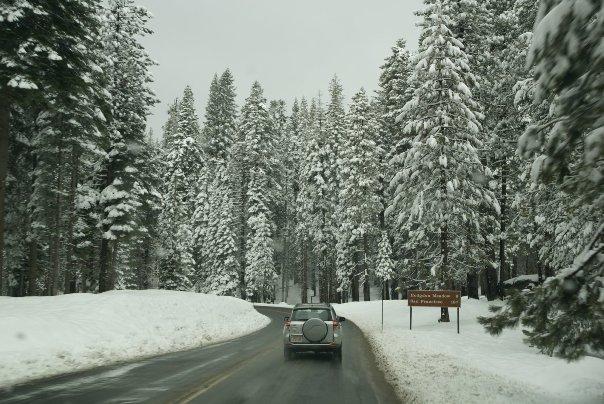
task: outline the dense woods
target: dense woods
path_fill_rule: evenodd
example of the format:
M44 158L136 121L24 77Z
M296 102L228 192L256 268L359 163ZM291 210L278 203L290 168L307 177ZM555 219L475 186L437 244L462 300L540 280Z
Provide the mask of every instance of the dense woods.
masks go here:
M258 303L286 297L294 284L303 303L312 295L325 302L370 300L370 288L381 288L383 298L405 298L407 289L457 289L471 297L506 298L507 304L482 322L492 334L522 322L528 329L529 342L547 352L575 359L591 348L604 348L602 281L604 274L604 49L602 45L604 10L601 0L426 0L421 12L421 36L416 52L409 52L404 38L396 41L379 70L379 90L351 89L351 100L345 99L343 85L334 74L327 96L299 97L289 106L282 100L268 100L259 82L240 90L229 68L210 78L208 103L201 119L190 86L170 106L161 137L145 126L150 107L157 101L150 87L152 61L139 40L152 33L148 26L150 14L131 0L51 0L43 2L2 2L0 6L0 256L0 294L15 296L105 291L117 288L162 288L237 296ZM524 274L536 274L535 286L518 292L513 285ZM236 106L237 91L247 91L244 103Z

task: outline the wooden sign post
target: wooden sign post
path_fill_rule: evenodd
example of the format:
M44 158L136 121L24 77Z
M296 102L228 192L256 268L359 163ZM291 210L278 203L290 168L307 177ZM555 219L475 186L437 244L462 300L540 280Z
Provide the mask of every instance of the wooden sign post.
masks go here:
M412 328L412 310L414 306L433 307L457 307L457 333L459 334L460 330L459 323L459 312L461 304L461 291L439 290L430 291L416 290L410 290L408 293L408 303L410 310L410 331Z

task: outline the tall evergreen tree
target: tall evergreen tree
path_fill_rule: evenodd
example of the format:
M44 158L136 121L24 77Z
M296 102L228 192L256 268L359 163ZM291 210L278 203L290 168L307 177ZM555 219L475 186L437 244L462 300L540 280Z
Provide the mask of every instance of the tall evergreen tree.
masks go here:
M194 100L192 90L187 86L184 91L183 96L179 104L178 123L178 130L173 134L172 143L165 158L166 168L163 205L160 221L162 236L165 242L164 249L164 256L160 264L160 286L165 288L185 290L190 288L194 282L194 229L192 225L194 215L199 202L198 197L200 186L200 177L204 167L204 160L203 153L197 139L199 135L199 127L198 120L194 107Z
M163 140L163 148L167 150L172 147L172 140L174 135L178 129L178 112L179 110L178 105L179 103L177 98L168 106L168 119L162 127L163 133L162 132Z
M216 168L214 178L209 189L207 237L204 247L207 251L208 277L205 281L205 290L211 293L234 296L239 284L239 278L238 274L239 268L237 247L233 211L233 202L229 186L225 165L221 165Z
M338 220L340 224L338 249L341 253L340 261L347 272L339 272L340 288L356 287L356 282L350 282L357 277L363 285L364 300L369 300L369 281L370 238L376 234L379 227L378 217L381 207L379 196L380 154L375 141L378 127L365 91L361 89L353 98L348 117L346 136L343 140L340 161L341 184L339 193ZM353 299L356 297L353 289Z
M228 157L229 151L235 140L236 124L236 118L235 89L233 83L233 77L230 70L226 69L221 76L215 75L210 86L210 90L208 102L205 115L205 125L203 131L203 142L208 158L218 164L224 163Z
M427 5L422 24L422 40L413 77L415 91L412 98L405 106L400 117L404 122L404 131L413 136L411 148L395 157L395 162L402 162L404 168L398 172L392 182L393 200L390 208L398 224L408 235L407 245L415 250L419 250L425 262L416 264L428 268L440 287L452 288L454 281L460 279L474 266L484 264L485 257L479 253L487 242L482 225L480 209L486 206L497 206L497 202L485 183L490 173L483 165L477 153L483 142L479 137L481 116L478 105L473 99L467 84L474 82L462 44L449 30L451 8L447 4L437 1ZM447 308L442 308L441 321L449 321Z
M4 274L5 240L5 219L6 183L8 167L8 153L11 119L16 108L28 105L44 103L46 94L52 93L73 94L83 94L91 87L90 78L98 68L97 59L90 57L90 50L95 49L95 41L100 25L100 2L93 0L82 0L63 3L53 1L33 4L26 2L16 2L6 3L0 6L0 18L2 22L3 40L0 49L0 294L4 294L6 282Z
M556 182L565 195L558 199L567 205L561 209L572 212L574 217L587 217L591 234L571 263L533 290L515 294L503 308L493 308L496 313L493 317L480 319L491 333L498 334L505 328L523 324L528 343L544 352L575 360L587 354L604 350L604 303L601 297L603 268L604 232L602 195L604 186L602 165L604 122L604 102L600 96L604 88L604 53L601 48L601 39L604 35L603 26L597 17L601 10L601 2L593 1L582 2L582 7L573 7L577 3L554 0L541 0L527 63L534 67L535 78L534 101L538 106L545 100L551 100L547 116L529 126L519 140L519 151L525 158L532 157L531 180L537 183ZM572 223L566 222L563 230L573 232Z
M152 81L149 69L153 63L140 43L140 37L151 32L147 26L150 15L146 9L135 5L132 0L111 0L108 6L103 42L106 46L107 64L104 68L109 77L108 92L110 96L110 118L108 128L109 135L106 150L106 157L102 164L100 200L101 214L99 219L102 236L100 249L99 292L112 289L115 276L112 266L120 242L130 233L135 230L138 224L134 221L134 212L137 207L132 193L135 181L140 170L138 156L144 148L146 119L150 107L156 102L148 83Z
M243 236L245 241L244 264L244 280L248 298L256 301L269 299L274 291L268 289L269 284L274 280L273 248L272 241L274 234L274 213L280 190L280 174L278 168L278 160L276 154L276 141L266 101L263 95L263 91L259 83L255 82L252 87L251 92L242 109L239 130L241 134L242 170L246 171L242 177L244 184L240 192L245 192L242 199L245 217L245 228Z

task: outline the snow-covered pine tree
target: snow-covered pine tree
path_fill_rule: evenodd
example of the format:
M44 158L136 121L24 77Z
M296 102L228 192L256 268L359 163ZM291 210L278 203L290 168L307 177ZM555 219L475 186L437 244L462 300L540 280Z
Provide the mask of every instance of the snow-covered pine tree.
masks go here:
M196 187L197 193L195 198L193 215L190 224L193 236L192 245L192 252L195 263L195 269L193 277L196 291L202 291L206 290L206 285L209 280L211 270L209 242L212 235L212 230L209 225L211 208L210 204L211 188L212 178L210 174L208 165L204 165L198 174Z
M371 254L370 245L371 238L376 235L379 228L379 213L382 209L379 196L380 154L376 141L378 126L365 91L362 89L353 96L347 120L347 129L345 137L342 142L339 164L340 172L340 182L338 212L338 221L340 225L338 236L338 251L348 252L347 257L340 257L341 269L357 268L351 273L338 272L338 279L341 288L348 286L355 288L358 282L350 282L357 277L363 285L364 300L370 300L369 291L369 263ZM352 293L354 300L355 294L353 288Z
M106 157L102 164L100 200L101 215L99 219L102 236L100 249L99 292L112 289L115 276L112 265L119 243L139 225L133 220L137 206L132 194L134 184L140 169L137 164L137 158L143 148L145 140L146 117L155 100L149 84L152 80L149 69L153 63L140 43L141 37L151 32L147 25L151 15L146 9L135 5L132 0L111 0L108 4L105 24L103 28L105 49L107 62L103 69L107 73L109 81L107 90L110 96L110 108Z
M499 296L503 294L503 282L512 275L511 255L519 253L519 243L527 234L517 228L513 219L521 218L514 202L521 196L522 184L519 179L523 165L515 152L517 138L527 123L514 102L517 82L525 73L524 61L527 48L526 37L519 27L519 18L531 18L525 15L519 16L514 13L515 0L498 1L490 0L484 3L486 10L479 15L489 15L489 22L482 26L489 29L480 36L487 38L489 52L483 52L485 45L474 40L469 46L475 56L474 63L481 74L480 99L485 108L484 130L488 135L485 145L486 153L496 184L496 195L501 207L498 217L492 210L485 213L498 220L499 228L497 232L498 254L497 274ZM470 272L468 276L468 295L478 299L478 283L477 274ZM487 293L488 298L492 298L491 293Z
M187 86L179 103L178 120L178 129L173 135L171 143L165 158L166 170L164 182L164 194L160 224L160 229L164 243L163 250L163 256L160 262L160 288L185 290L191 288L195 280L193 279L195 262L193 254L194 250L194 234L193 221L195 210L202 201L197 200L200 188L200 177L204 167L204 159L202 150L197 140L199 136L199 127L198 120L194 107L194 97L191 89Z
M402 124L396 120L405 104L411 97L411 92L409 86L409 82L412 68L410 62L409 52L406 48L406 43L404 39L399 39L391 49L391 53L385 60L384 64L380 67L381 71L379 79L379 85L378 98L383 110L380 122L383 140L381 142L388 153L401 141Z
M325 205L325 215L324 232L326 236L324 242L325 246L320 275L320 301L331 302L341 301L341 294L338 290L337 269L337 255L336 251L337 237L337 226L336 219L340 185L339 160L341 144L346 136L346 115L344 105L343 87L335 74L329 85L329 100L325 114L325 157L326 179L329 185L327 189L327 199Z
M215 169L214 177L209 188L208 217L206 235L206 243L203 247L206 251L208 276L204 283L204 290L214 294L235 296L239 283L239 268L235 220L233 213L233 202L225 165L218 165Z
M172 145L172 139L174 135L178 129L178 99L175 99L168 107L168 118L162 127L163 144L163 148L166 150L170 149Z
M389 280L393 277L395 269L395 265L392 259L392 249L388 232L382 231L378 246L377 261L375 272L376 277L383 282L385 282Z
M276 140L263 91L259 83L255 82L241 112L239 127L241 138L240 144L242 161L239 167L244 171L241 176L243 182L241 192L246 192L242 197L241 205L244 209L245 224L243 237L245 241L244 252L244 279L247 298L255 301L268 299L273 296L272 283L274 279L273 247L272 240L274 229L274 213L280 190L280 176L278 160L276 154ZM270 266L268 262L270 256Z
M480 319L490 333L498 334L505 328L523 324L528 343L546 353L575 361L590 352L604 352L604 303L602 296L604 265L604 213L604 175L602 161L604 153L604 101L601 96L604 89L604 52L601 46L604 28L598 16L602 9L601 1L578 2L554 0L541 0L527 63L534 67L536 84L534 98L536 105L550 98L551 104L547 116L530 125L519 140L519 152L525 157L534 157L530 178L535 182L555 182L566 195L564 209L591 217L591 236L573 262L533 290L514 294L503 308L493 308L494 316Z
M6 292L6 278L4 274L5 241L6 183L8 168L9 128L11 124L11 110L32 105L32 101L42 105L47 94L58 93L77 96L86 93L90 87L91 77L94 71L98 71L96 58L91 57L90 49L95 49L95 40L100 27L100 2L93 0L83 0L66 3L48 2L4 2L0 7L0 19L2 23L3 37L8 39L0 43L0 296Z
M302 266L308 266L308 252L312 252L311 259L316 264L312 266L310 288L316 292L317 279L324 286L323 295L324 300L336 290L330 291L326 281L326 272L330 270L331 257L334 243L333 239L334 233L331 224L330 212L335 211L333 204L334 167L331 163L332 152L331 145L326 136L325 117L325 111L319 99L313 99L309 108L304 131L305 142L303 155L304 160L301 165L300 192L298 196L299 222L308 236L308 244L309 250L303 258L306 264ZM336 289L334 284L331 289Z
M380 67L379 88L376 98L373 103L379 126L379 134L377 138L377 142L381 152L380 186L379 193L383 210L380 214L380 228L389 232L391 239L391 243L401 244L405 238L404 234L392 231L391 220L387 220L385 210L391 198L388 188L389 182L398 168L389 163L393 156L405 150L408 146L408 138L403 136L401 123L396 120L405 104L411 97L412 91L409 85L412 68L410 62L410 58L404 39L399 39L391 49L391 53L385 60L384 64ZM397 295L396 286L399 276L392 279L392 296ZM397 251L402 250L397 247Z
M274 297L273 289L276 276L273 256L274 252L273 244L274 224L271 213L268 207L270 201L266 192L268 188L268 177L261 167L255 166L250 173L250 180L248 188L248 215L247 225L249 229L248 234L246 252L246 262L245 281L247 298L253 301L262 302L271 301Z
M319 184L322 184L321 177L315 177L321 174L312 168L321 167L316 165L316 154L314 151L316 143L314 128L314 122L317 115L317 102L313 99L309 108L308 102L303 97L300 103L300 128L302 141L301 146L301 154L298 181L299 190L297 195L296 204L297 230L301 246L300 284L301 294L301 302L308 303L309 276L310 274L310 256L312 251L312 247L311 243L313 234L313 195L316 189L314 180L317 179Z
M484 167L477 153L483 143L479 137L481 113L466 83L473 84L474 80L461 42L453 36L446 24L451 24L450 7L440 0L427 4L422 25L422 38L413 77L415 91L412 98L404 107L400 119L404 121L404 131L413 137L411 148L395 157L394 163L403 164L403 169L395 174L391 184L394 199L388 209L396 217L396 222L408 235L406 247L415 253L419 261L414 264L430 271L439 287L452 288L454 281L462 279L472 267L485 264L484 247L487 242L483 234L480 209L486 206L498 207L494 194L485 186L490 172ZM448 309L442 308L441 320L448 321Z
M228 156L230 148L235 141L236 125L236 115L235 92L232 73L227 69L221 76L215 75L210 86L210 90L208 102L205 115L205 123L203 131L203 142L206 153L212 164L224 164Z
M136 229L126 252L124 265L120 275L117 280L125 289L147 289L155 285L152 283L157 262L157 252L161 244L159 236L159 219L161 212L162 197L159 191L163 180L162 176L163 168L161 145L149 134L139 157L141 170L133 188L133 194L138 204L135 221L139 224Z
M294 144L290 138L290 133L288 130L288 118L285 111L285 101L281 100L271 100L269 104L269 113L276 142L276 152L282 179L275 212L275 262L277 271L281 278L281 288L283 297L285 291L286 281L290 277L291 269L291 242L294 235L292 227L293 203L293 181L292 174L295 168L293 164Z
M300 164L302 159L303 126L300 108L297 98L293 103L291 113L287 120L284 136L279 146L283 171L282 196L284 216L283 231L283 266L282 271L283 275L281 285L283 301L287 301L289 290L289 280L298 278L299 274L296 270L300 261L302 247L304 240L298 231L297 201L299 190Z

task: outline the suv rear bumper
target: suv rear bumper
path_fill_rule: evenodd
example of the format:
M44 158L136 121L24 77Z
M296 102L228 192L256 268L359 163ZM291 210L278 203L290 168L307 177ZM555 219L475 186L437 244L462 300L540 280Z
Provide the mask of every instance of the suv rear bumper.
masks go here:
M310 351L318 352L321 351L333 351L338 349L341 345L341 344L334 342L326 344L315 344L295 343L285 342L285 346L290 349L297 352Z

